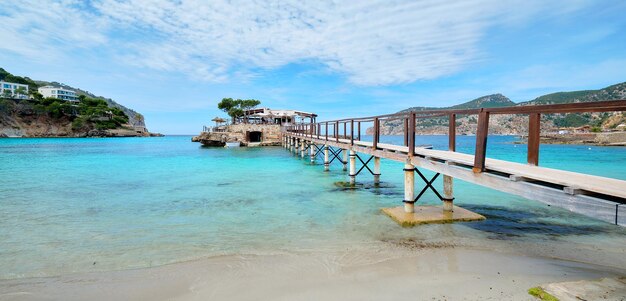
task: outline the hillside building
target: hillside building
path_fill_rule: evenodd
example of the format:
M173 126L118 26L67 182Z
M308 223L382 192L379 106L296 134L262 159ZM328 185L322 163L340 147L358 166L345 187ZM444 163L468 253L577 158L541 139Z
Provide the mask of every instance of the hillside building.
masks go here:
M56 98L68 101L77 102L78 98L75 92L71 90L59 87L49 86L46 86L38 88L38 92L47 98L49 97Z
M8 97L18 99L28 99L28 85L10 82L0 81L0 96L4 97ZM20 92L21 89L21 94Z

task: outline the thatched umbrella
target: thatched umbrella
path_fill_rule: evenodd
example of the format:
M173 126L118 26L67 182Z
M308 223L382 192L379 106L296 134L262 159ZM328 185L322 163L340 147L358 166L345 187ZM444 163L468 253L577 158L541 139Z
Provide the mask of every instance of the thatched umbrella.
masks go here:
M213 120L216 124L217 127L220 123L222 123L226 122L226 120L219 117L216 117L211 120L212 122Z

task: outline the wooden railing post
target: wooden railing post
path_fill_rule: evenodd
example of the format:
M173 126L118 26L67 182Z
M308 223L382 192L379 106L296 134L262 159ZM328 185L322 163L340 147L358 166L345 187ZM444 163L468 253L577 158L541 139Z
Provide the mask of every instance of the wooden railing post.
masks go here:
M374 126L373 145L373 149L376 150L379 139L380 131L379 124L379 120L378 118L374 118Z
M321 129L321 125L319 122L317 125L317 138L320 139Z
M414 156L415 152L415 140L416 114L417 113L413 112L409 114L408 127L408 154L410 157Z
M455 152L456 148L456 114L450 114L449 117L449 134L448 132L449 138L449 151Z
M344 133L343 131L344 138L347 138L347 122L344 122Z
M408 146L408 139L409 133L408 129L409 127L408 122L408 118L404 119L403 118L403 123L404 129L403 134L404 132L404 146Z
M529 118L528 143L527 160L528 164L536 166L538 165L539 157L540 135L540 113L530 113Z
M473 172L478 173L485 171L485 163L487 143L488 132L489 122L489 112L481 108L479 115L477 128L476 139L476 145L474 163Z
M335 126L335 138L336 142L339 142L339 121L336 121Z
M325 140L328 141L328 128L329 124L330 123L326 122L325 127Z
M351 125L350 130L351 128L350 142L353 147L354 143L354 120L351 120Z
M360 141L361 139L361 123L359 120L357 123L357 133L358 137L357 140Z

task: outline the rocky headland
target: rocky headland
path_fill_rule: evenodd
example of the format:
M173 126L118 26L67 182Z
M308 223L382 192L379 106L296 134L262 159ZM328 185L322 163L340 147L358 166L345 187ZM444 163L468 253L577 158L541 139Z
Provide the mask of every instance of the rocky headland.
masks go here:
M105 97L96 96L89 92L56 82L36 81L27 77L15 76L0 67L0 80L28 85L29 96L20 98L9 95L0 95L0 137L139 137L161 136L161 134L151 133L147 130L143 116L139 113ZM75 91L81 101L72 103L60 99L50 98L45 98L37 92L37 88L49 85Z

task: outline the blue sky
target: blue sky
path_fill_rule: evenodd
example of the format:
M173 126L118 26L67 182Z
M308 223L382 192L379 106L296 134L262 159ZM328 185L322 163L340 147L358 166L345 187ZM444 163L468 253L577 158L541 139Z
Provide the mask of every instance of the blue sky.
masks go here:
M260 99L264 107L296 109L316 112L323 119L391 113L412 106L448 106L493 93L502 93L518 103L551 92L600 88L626 80L626 1L479 1L310 1L307 5L296 1L191 1L103 0L81 1L4 0L0 6L0 66L15 74L43 80L55 80L113 99L144 114L149 130L169 134L195 134L214 117L224 115L215 105L224 97Z

